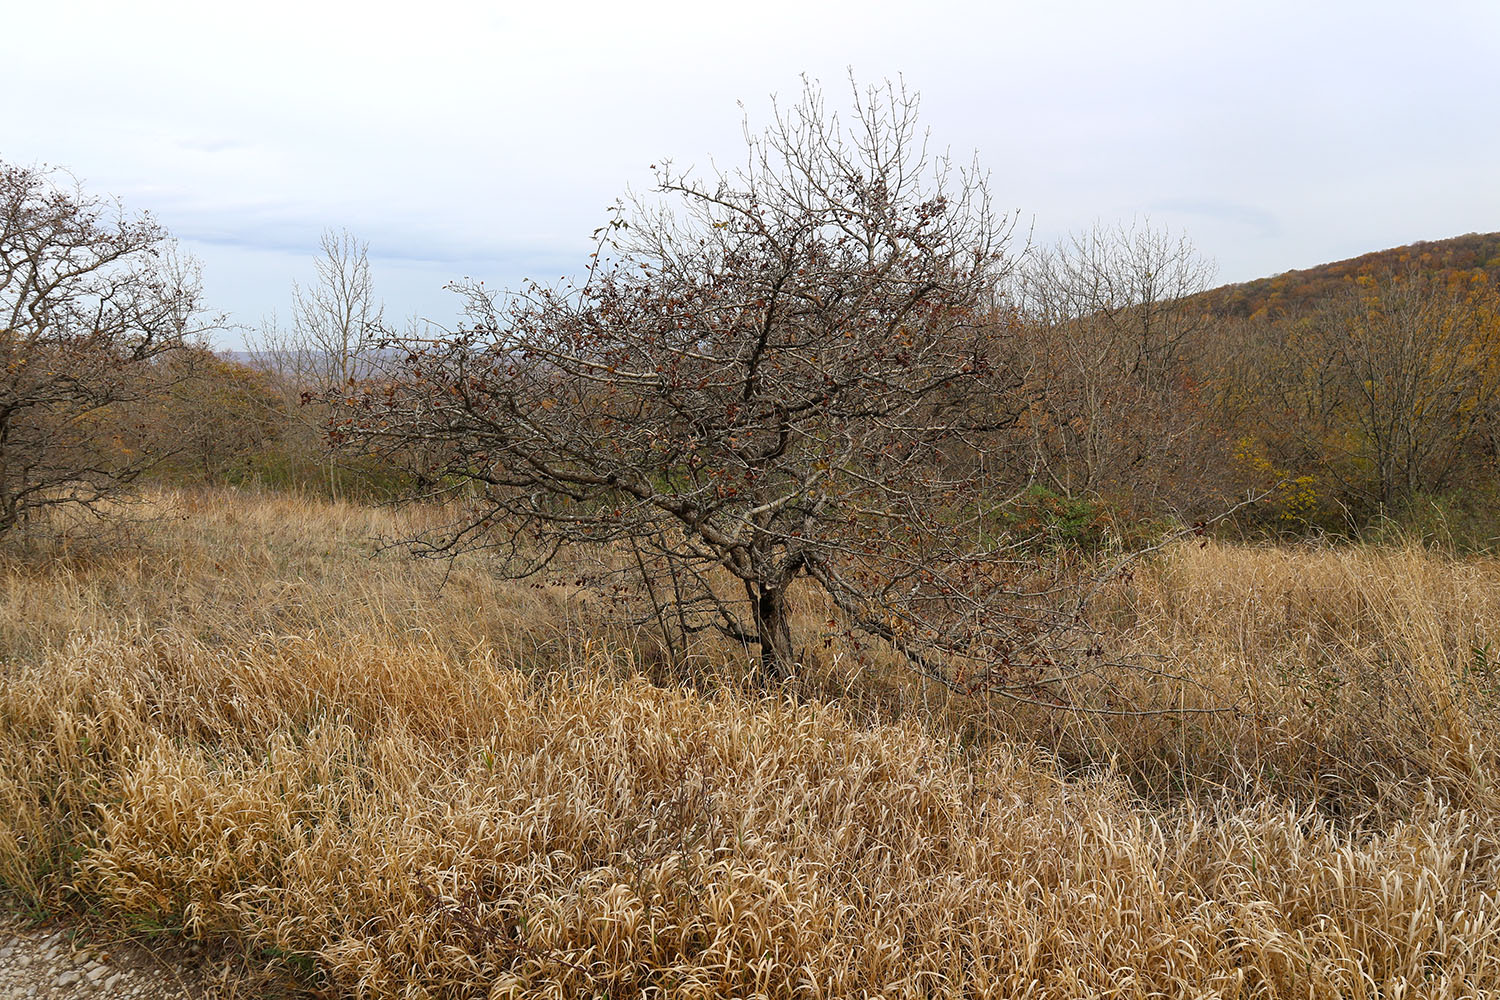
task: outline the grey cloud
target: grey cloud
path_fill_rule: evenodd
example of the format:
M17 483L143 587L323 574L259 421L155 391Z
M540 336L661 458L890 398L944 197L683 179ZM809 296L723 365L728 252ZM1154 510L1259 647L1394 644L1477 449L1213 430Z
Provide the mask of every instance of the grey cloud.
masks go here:
M575 247L552 239L541 240L525 238L486 240L467 235L424 232L411 227L382 225L362 226L353 220L346 228L369 245L369 258L377 263L438 267L451 271L453 278L503 276L510 282L524 275L545 281L582 270L587 264L588 248L582 240ZM181 240L202 245L283 255L295 259L309 260L316 255L324 224L309 217L233 217L212 221L203 220L174 223L173 231Z
M1279 218L1269 210L1257 206L1228 201L1209 199L1167 199L1150 204L1150 211L1202 217L1217 221L1235 224L1254 230L1258 236L1275 238L1284 233Z

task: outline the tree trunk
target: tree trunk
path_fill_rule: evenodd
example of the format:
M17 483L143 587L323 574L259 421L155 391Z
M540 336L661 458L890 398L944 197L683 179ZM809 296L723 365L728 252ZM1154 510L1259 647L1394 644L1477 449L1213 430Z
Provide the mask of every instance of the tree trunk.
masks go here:
M790 676L795 664L785 586L778 588L764 588L760 590L755 603L756 622L760 646L760 679L767 689L784 683Z

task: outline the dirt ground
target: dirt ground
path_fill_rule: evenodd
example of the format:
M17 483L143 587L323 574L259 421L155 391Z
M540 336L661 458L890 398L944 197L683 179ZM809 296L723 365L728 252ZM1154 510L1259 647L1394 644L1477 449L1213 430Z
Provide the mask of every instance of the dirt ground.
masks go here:
M74 929L52 925L32 929L15 920L0 918L0 1000L71 1000L75 998L139 998L153 1000L202 1000L219 992L209 989L204 960L192 951L151 950L133 941L110 941L77 933Z

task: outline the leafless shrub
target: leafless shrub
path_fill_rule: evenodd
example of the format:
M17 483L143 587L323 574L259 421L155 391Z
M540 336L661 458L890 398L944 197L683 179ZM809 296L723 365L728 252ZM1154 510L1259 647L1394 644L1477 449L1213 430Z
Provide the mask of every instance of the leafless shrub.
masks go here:
M149 397L170 380L183 377L184 367L157 364L212 325L200 314L198 273L194 262L178 255L165 230L149 217L130 217L115 203L85 194L60 173L0 163L0 536L30 514L55 505L100 511L159 456L147 450L148 429L124 415L120 405Z
M481 547L504 555L507 572L522 577L548 567L563 546L624 546L645 615L659 624L669 647L700 630L716 630L757 651L764 681L780 682L800 659L788 601L795 580L808 580L834 604L839 626L890 645L921 673L954 687L1048 699L1066 677L1088 668L1090 643L1065 566L1038 566L1006 534L1002 512L1018 486L984 462L1016 420L1017 371L995 363L997 343L1010 333L994 292L1010 263L1011 223L993 210L983 173L929 152L915 96L891 84L855 93L848 118L832 114L813 84L794 108L779 108L764 135L747 134L747 162L705 177L664 165L657 172L657 200L631 199L603 229L587 280L502 295L479 284L461 285L471 323L449 336L404 342L406 362L369 388L340 431L393 458L413 459L428 495L454 501L457 515L446 528L416 540L426 552L447 554Z

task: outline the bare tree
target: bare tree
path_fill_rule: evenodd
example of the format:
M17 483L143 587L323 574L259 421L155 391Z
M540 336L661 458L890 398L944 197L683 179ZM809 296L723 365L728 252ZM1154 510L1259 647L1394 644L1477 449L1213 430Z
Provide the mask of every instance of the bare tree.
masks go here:
M301 428L307 450L325 462L330 493L338 493L337 468L334 456L326 449L327 401L347 392L356 379L368 374L372 351L381 336L384 323L383 306L376 300L367 244L346 231L328 229L320 236L320 255L314 260L315 280L310 286L293 283L290 329L281 329L273 318L250 343L258 365L278 374L287 390L287 419Z
M1184 502L1199 491L1200 470L1194 467L1216 454L1205 444L1207 418L1195 395L1195 356L1201 349L1208 319L1204 305L1193 297L1207 289L1214 270L1186 238L1144 224L1096 228L1063 241L1053 248L1031 251L1018 269L1011 289L1021 314L1023 332L1014 345L1033 374L1029 428L1038 464L1049 484L1066 496L1114 494L1146 502Z
M957 687L986 687L1030 698L1077 666L1062 650L1078 625L1077 608L1017 554L1000 526L1007 495L987 483L979 460L1016 418L1007 401L1016 380L992 363L996 339L1006 331L988 307L1008 263L1009 222L992 211L982 173L929 154L914 95L889 84L855 93L848 119L829 113L815 84L759 136L748 130L745 165L700 177L665 166L657 172L657 200L633 199L603 228L591 275L580 284L500 296L475 283L462 286L471 323L448 337L406 344L408 360L369 390L343 431L394 457L420 450L429 459L416 476L459 513L448 526L417 541L432 553L487 547L517 576L545 568L563 545L626 546L646 575L654 613L682 633L713 627L758 651L765 681L779 681L799 659L789 597L803 579L838 607L850 630L886 641L925 674Z
M0 164L0 433L0 535L8 531L29 511L60 505L98 506L136 478L156 458L141 447L145 434L123 417L121 405L159 392L164 379L182 377L186 369L156 363L211 327L200 314L198 273L192 262L178 256L168 235L152 218L127 216L116 203L85 195L69 178L45 170Z

